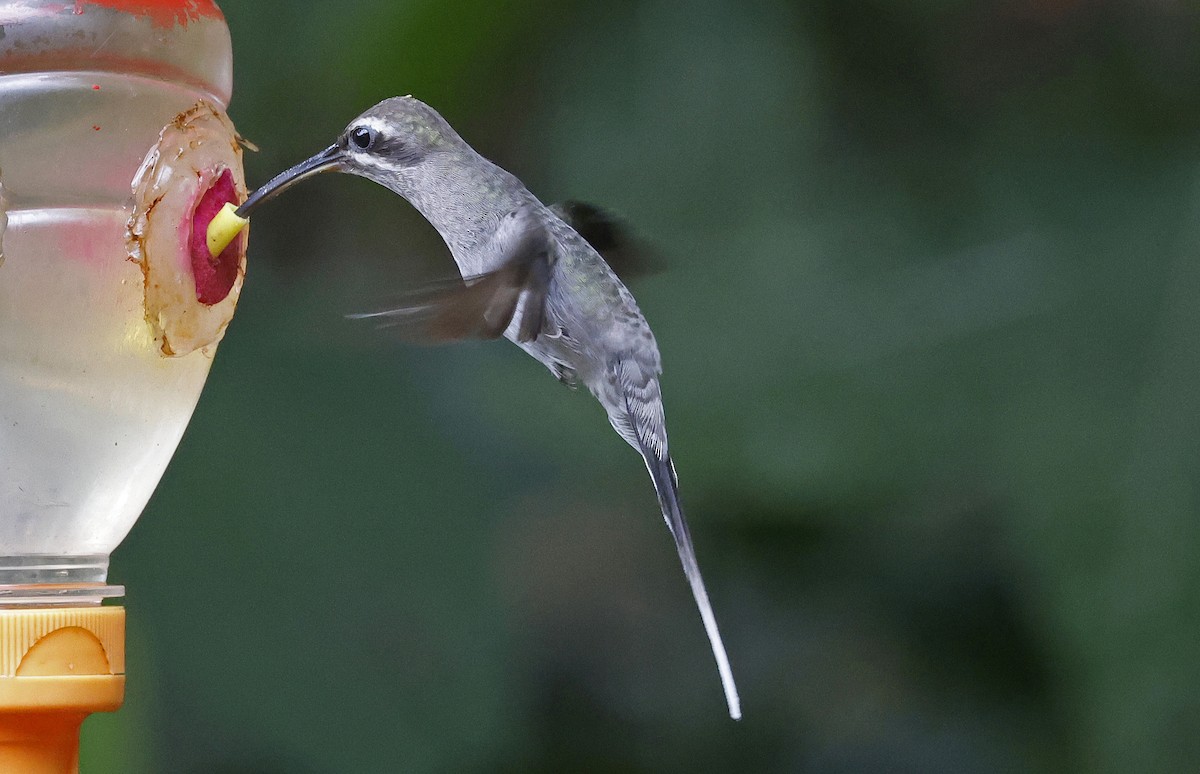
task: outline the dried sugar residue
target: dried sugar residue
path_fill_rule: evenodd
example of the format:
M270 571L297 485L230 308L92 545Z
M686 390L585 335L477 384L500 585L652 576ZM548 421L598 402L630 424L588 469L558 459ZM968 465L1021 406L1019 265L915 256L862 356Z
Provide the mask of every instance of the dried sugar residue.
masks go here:
M194 242L197 210L205 194L216 187L224 200L244 201L246 194L236 130L223 113L203 101L178 116L162 130L158 143L149 151L133 182L135 208L127 225L126 239L130 258L142 268L146 319L162 354L171 357L205 349L219 342L236 308L245 271L245 237L211 264L206 249L198 266ZM210 293L214 284L219 284L221 293Z

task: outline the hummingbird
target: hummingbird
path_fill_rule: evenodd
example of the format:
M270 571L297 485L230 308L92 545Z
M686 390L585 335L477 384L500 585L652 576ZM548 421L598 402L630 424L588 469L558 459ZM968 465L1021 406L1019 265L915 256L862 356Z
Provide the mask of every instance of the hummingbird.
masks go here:
M434 341L507 338L545 366L562 384L585 387L601 404L613 429L641 455L655 488L661 511L672 536L715 657L730 716L740 718L740 701L726 652L702 578L680 500L678 479L669 450L659 378L662 368L655 336L629 290L602 256L601 249L616 266L624 243L617 224L600 209L580 203L552 207L544 205L513 175L481 156L430 106L410 96L385 99L355 118L329 147L279 174L254 192L235 212L244 221L254 208L298 182L319 173L337 171L367 178L406 199L441 234L462 276L413 293L405 306L358 316L394 323Z

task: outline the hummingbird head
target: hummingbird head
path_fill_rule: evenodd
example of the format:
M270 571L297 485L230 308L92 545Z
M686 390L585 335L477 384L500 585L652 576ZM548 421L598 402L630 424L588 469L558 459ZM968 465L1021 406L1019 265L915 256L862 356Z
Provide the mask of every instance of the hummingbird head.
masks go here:
M433 108L410 96L389 98L377 104L353 120L332 145L315 155L284 171L256 190L237 211L244 218L259 204L272 198L301 180L320 173L334 170L359 175L396 190L402 190L418 169L434 155L466 147L465 143L441 116Z

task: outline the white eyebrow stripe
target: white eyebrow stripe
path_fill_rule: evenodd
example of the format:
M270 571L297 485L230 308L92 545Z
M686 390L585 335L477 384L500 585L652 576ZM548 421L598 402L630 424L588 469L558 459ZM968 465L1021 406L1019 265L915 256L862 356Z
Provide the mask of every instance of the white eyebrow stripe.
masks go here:
M364 126L383 134L387 127L386 122L381 119L374 117L363 117L353 125L356 127Z

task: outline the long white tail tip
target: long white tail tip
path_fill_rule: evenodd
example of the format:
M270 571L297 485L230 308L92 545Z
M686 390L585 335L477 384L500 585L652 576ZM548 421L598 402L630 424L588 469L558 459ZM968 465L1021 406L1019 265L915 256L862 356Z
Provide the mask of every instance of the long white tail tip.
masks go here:
M715 619L707 602L707 597L705 594L704 604L701 608L702 618L711 643L713 653L716 660L721 681L731 719L740 720L742 715L739 695L725 649L716 625Z

